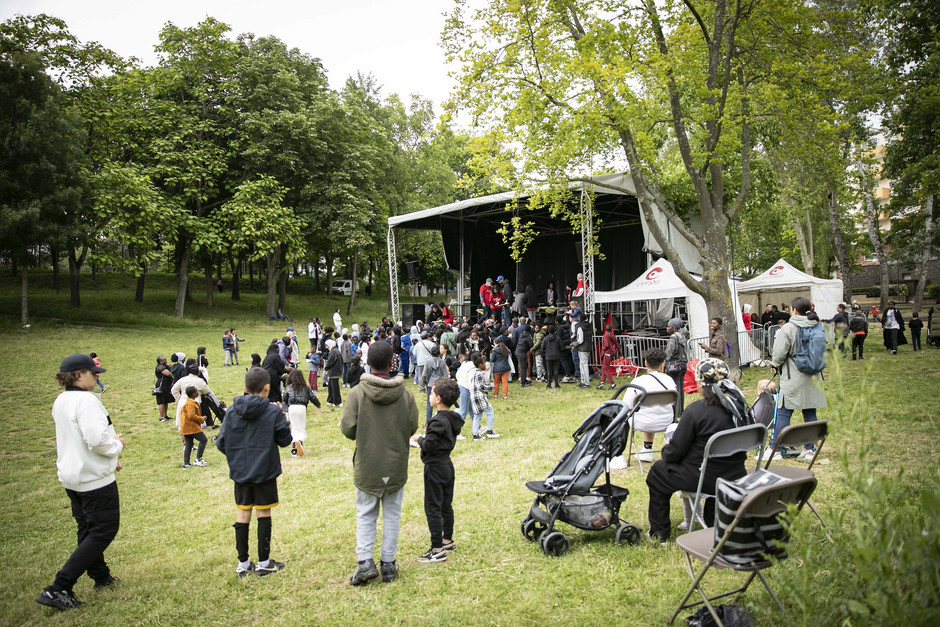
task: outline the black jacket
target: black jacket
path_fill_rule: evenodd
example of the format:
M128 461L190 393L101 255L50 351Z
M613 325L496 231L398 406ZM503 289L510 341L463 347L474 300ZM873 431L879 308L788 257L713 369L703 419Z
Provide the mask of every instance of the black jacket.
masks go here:
M867 320L863 317L853 317L849 323L849 328L852 333L856 333L863 332L867 334L869 330L869 326Z
M230 479L237 483L261 483L277 478L281 473L280 457L277 447L285 447L292 442L290 427L281 409L266 398L253 395L236 396L226 414L216 440L216 446L227 458Z
M686 407L671 441L662 450L662 462L667 463L667 472L675 477L682 490L693 491L698 487L699 471L708 439L713 435L724 430L734 428L732 416L721 406L706 405L704 401L699 400ZM745 475L746 453L738 453L727 457L710 459L707 465L703 489L707 494L714 494L715 484L718 476L732 481Z
M556 333L561 343L561 350L569 350L571 347L572 336L570 323L565 323L557 327ZM545 358L551 359L551 357L547 357Z
M456 411L445 410L438 412L431 417L426 429L426 434L418 437L418 443L421 449L421 460L427 465L450 463L450 452L455 448L456 438L465 422Z
M527 331L520 334L520 335L515 347L515 352L517 356L523 355L529 352L533 345L531 335Z
M350 388L355 387L360 381L361 376L364 372L364 368L359 364L353 363L347 372L347 383Z
M544 358L547 360L561 360L562 342L556 333L548 333L542 341L542 348L544 351Z
M341 376L343 363L339 348L335 347L329 351L325 364L326 373L331 377Z

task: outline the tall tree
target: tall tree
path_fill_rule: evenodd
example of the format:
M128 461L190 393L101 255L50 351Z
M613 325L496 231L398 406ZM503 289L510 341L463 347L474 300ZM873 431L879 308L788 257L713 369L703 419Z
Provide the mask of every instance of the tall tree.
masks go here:
M874 5L882 18L887 42L887 65L898 88L897 97L887 102L886 123L892 135L888 143L885 159L885 172L892 180L892 212L902 219L913 213L914 222L921 227L913 238L894 237L893 249L899 252L909 248L917 281L914 296L915 311L922 307L927 277L927 267L930 259L938 250L935 241L934 224L935 198L940 191L940 62L940 5L929 0L876 0Z
M685 285L705 298L710 314L725 319L725 334L735 338L735 313L728 283L728 229L751 194L755 120L767 114L782 82L793 79L794 46L803 40L826 37L818 12L806 2L779 0L744 2L675 3L644 0L636 8L619 2L546 0L520 3L490 3L471 9L461 4L450 17L444 38L451 58L463 63L461 90L453 100L464 103L475 121L496 129L519 146L523 177L575 181L586 166L606 167L625 160L646 222ZM654 206L664 213L671 227L690 241L698 253L704 280L697 281L653 218ZM683 207L667 194L665 173L674 165L663 160L664 148L674 146L685 185L692 190L694 206ZM823 73L817 65L800 71Z

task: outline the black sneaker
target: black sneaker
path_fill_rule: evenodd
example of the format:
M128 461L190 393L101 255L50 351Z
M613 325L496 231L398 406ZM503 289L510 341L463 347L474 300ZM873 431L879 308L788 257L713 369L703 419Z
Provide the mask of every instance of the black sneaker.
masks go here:
M417 562L422 563L433 563L446 561L448 556L446 551L442 548L430 548L423 554L417 558Z
M445 541L442 546L442 548L446 551L452 551L456 550L456 545L454 540L449 540L451 541Z
M97 590L106 589L116 585L116 584L120 583L120 579L116 577L109 575L106 579L101 581L95 582L94 587Z
M82 603L74 595L71 591L52 591L47 588L36 598L36 602L45 606L54 608L61 611L78 608Z
M389 562L381 561L380 564L382 581L387 583L393 581L398 578L398 571L396 561Z
M250 574L254 572L255 566L253 563L249 562L247 567L237 566L236 569L236 574L239 578L243 578Z
M475 433L472 437L473 441L479 441L484 439L484 437L480 435L476 434Z
M166 416L159 418L159 422L165 422L170 420L172 419L167 416Z
M184 463L181 468L184 469L189 469L191 466L191 464L186 464Z
M292 457L296 457L298 453L297 454L297 449L296 447L292 447L290 453L290 454Z
M256 564L254 570L255 574L262 577L278 572L280 570L284 569L285 564L272 559L268 561L268 565L263 565L260 563Z
M501 437L500 434L495 433L493 430L487 430L484 435L487 438L493 439Z
M350 578L350 584L356 586L364 584L371 580L376 578L379 576L379 572L375 565L374 560L370 558L359 562L357 569Z

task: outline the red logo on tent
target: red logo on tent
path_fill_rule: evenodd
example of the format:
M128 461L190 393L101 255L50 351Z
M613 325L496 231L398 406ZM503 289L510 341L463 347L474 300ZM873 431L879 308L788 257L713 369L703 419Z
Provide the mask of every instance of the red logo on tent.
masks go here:
M656 268L651 269L645 277L646 280L653 280L658 274L662 272L661 268L656 267Z
M778 274L778 273L784 269L784 267L782 266L777 266L770 270L769 275L773 276Z

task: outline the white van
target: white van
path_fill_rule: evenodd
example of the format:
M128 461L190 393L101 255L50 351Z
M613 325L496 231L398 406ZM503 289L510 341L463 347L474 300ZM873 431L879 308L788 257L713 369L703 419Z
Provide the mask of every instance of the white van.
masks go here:
M352 293L353 280L335 280L332 285L331 290L331 294L337 295L350 296ZM358 280L356 280L355 283L356 294L358 295L360 292Z

